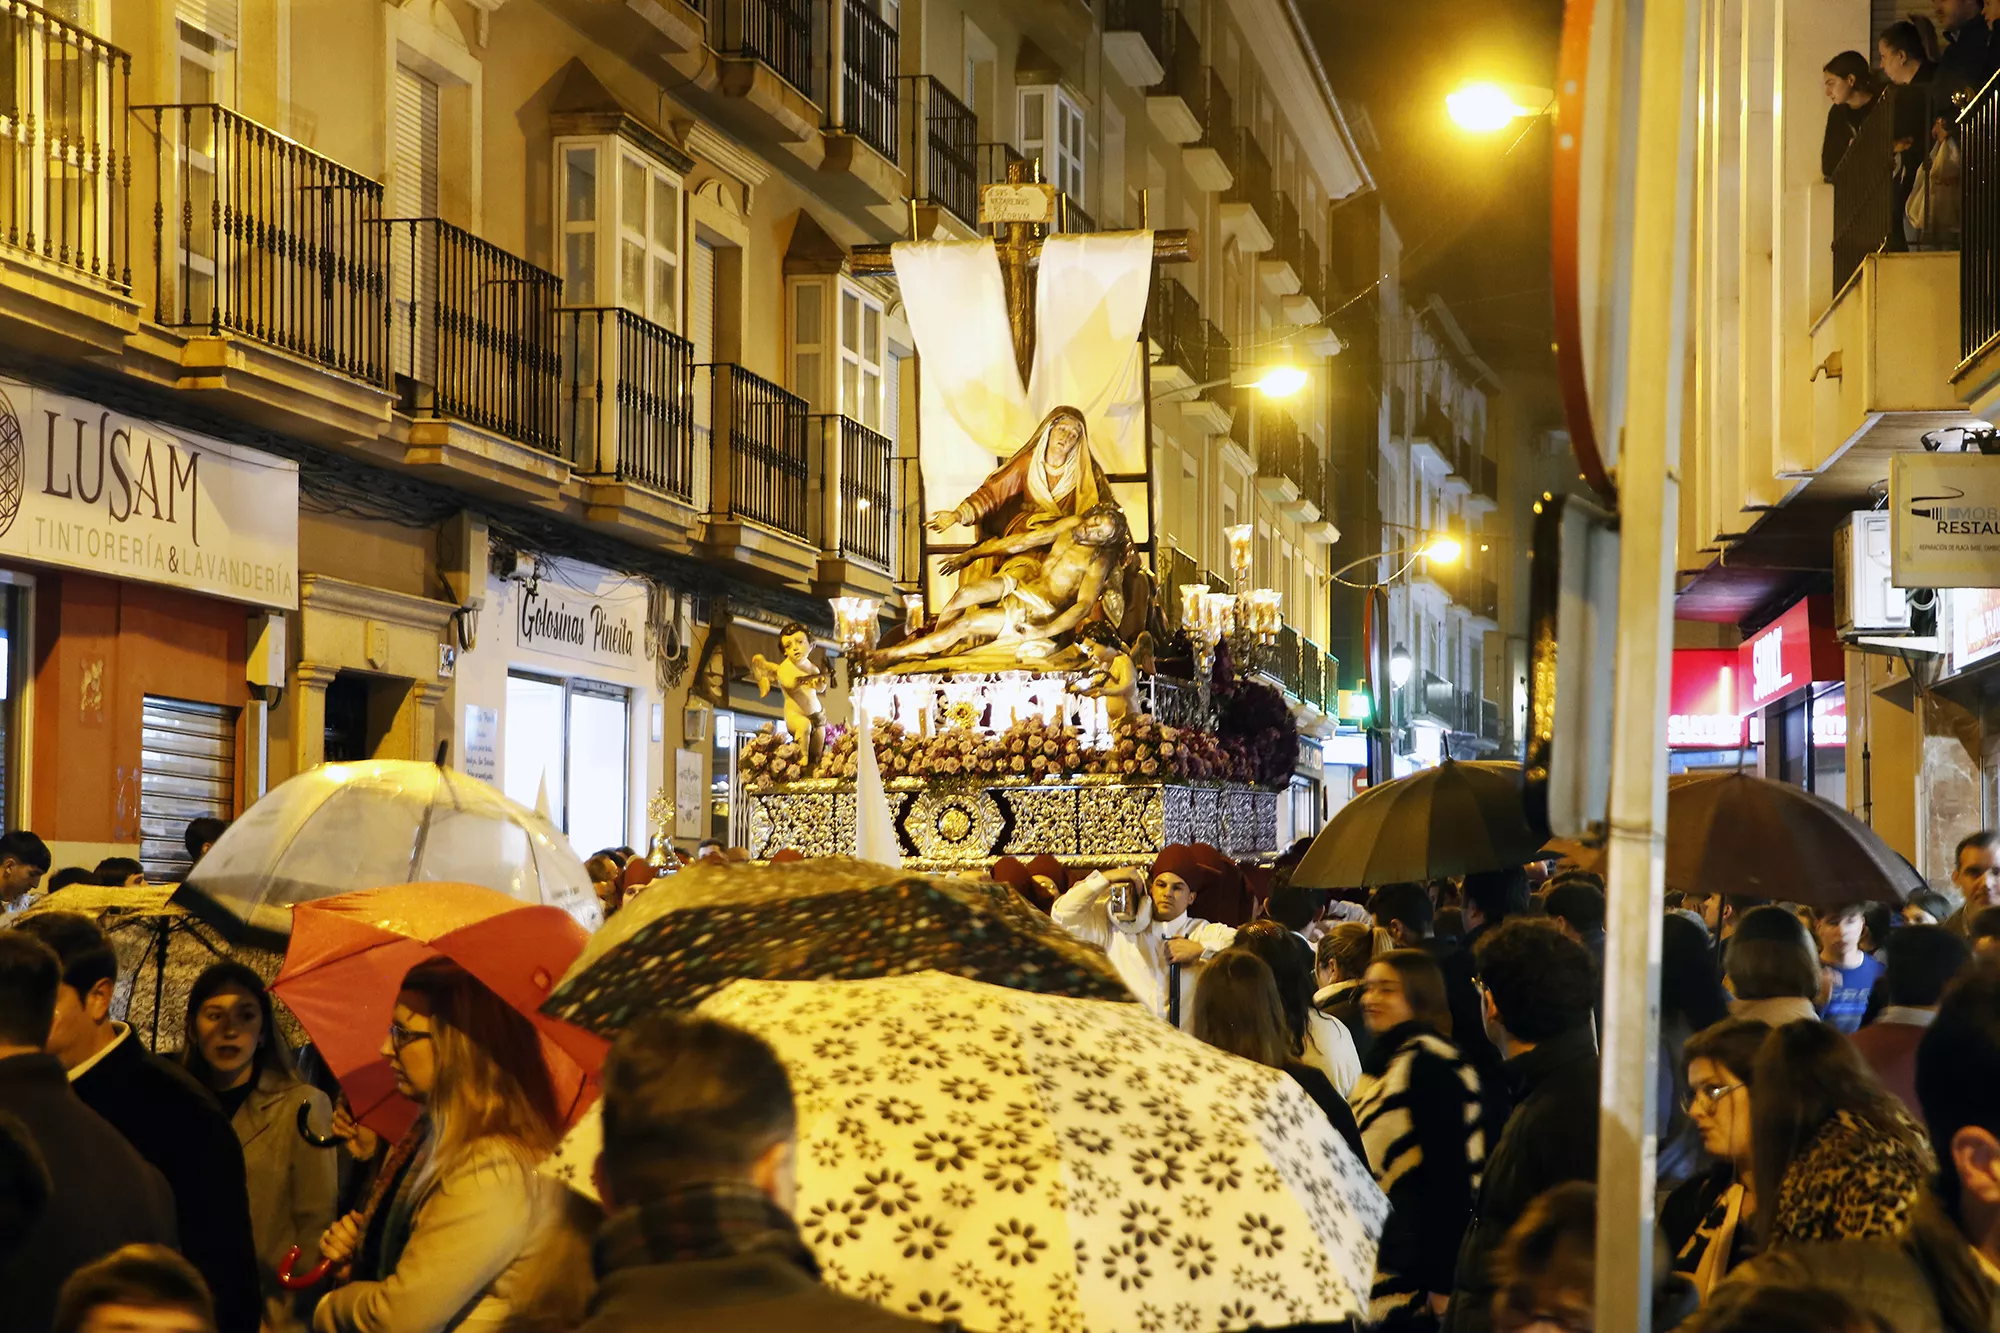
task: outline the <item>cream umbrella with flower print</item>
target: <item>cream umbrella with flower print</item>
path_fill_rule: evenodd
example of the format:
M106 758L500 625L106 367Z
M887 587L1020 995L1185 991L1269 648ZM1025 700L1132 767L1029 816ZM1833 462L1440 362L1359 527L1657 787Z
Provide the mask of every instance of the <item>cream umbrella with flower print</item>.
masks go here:
M895 1311L996 1333L1162 1333L1338 1321L1364 1315L1386 1200L1313 1102L1287 1075L1207 1047L1132 1005L1018 992L935 972L843 982L732 982L698 1010L763 1036L789 1070L799 1111L797 1220L830 1286ZM593 1111L544 1168L586 1193L602 1134Z

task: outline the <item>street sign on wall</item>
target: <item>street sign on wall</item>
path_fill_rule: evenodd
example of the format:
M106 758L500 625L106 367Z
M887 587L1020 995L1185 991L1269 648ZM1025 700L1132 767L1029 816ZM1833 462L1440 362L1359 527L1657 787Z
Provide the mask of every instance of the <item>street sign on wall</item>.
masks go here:
M1891 458L1890 497L1893 584L1902 588L2000 588L2000 457L1977 454L1897 453Z

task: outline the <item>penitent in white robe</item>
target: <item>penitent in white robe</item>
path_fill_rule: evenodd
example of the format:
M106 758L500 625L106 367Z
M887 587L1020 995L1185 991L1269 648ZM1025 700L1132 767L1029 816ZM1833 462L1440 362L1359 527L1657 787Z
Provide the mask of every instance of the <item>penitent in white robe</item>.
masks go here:
M1095 871L1067 891L1052 905L1052 918L1074 937L1101 947L1139 1001L1158 1018L1167 1018L1169 969L1165 941L1174 938L1190 938L1203 945L1203 962L1234 943L1235 928L1184 914L1166 924L1152 920L1150 899L1142 893L1139 919L1130 923L1114 921L1110 912L1111 883ZM1180 967L1179 1025L1185 1030L1190 1025L1195 982L1201 965L1193 962Z

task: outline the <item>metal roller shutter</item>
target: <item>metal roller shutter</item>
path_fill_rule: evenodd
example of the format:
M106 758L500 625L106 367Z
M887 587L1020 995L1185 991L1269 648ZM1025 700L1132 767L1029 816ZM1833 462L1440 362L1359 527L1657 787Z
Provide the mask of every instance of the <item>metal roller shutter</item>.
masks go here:
M153 882L178 882L191 868L183 840L187 824L197 817L210 816L226 820L234 818L237 709L154 696L143 700L140 797L141 861Z

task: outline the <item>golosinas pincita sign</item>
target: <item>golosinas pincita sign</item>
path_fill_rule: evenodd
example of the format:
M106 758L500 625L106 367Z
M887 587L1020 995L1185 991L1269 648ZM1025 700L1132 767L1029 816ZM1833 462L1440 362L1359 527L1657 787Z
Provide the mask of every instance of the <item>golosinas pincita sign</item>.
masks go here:
M637 671L643 665L644 593L619 597L592 596L565 590L544 581L532 591L524 587L517 589L514 616L518 646L598 665Z
M298 475L296 463L242 447L195 435L12 380L0 379L0 557L158 584L270 608L295 609L298 603Z
M1891 460L1889 501L1892 542L1892 584L1902 588L2000 588L2000 457L1975 454L1897 453Z

